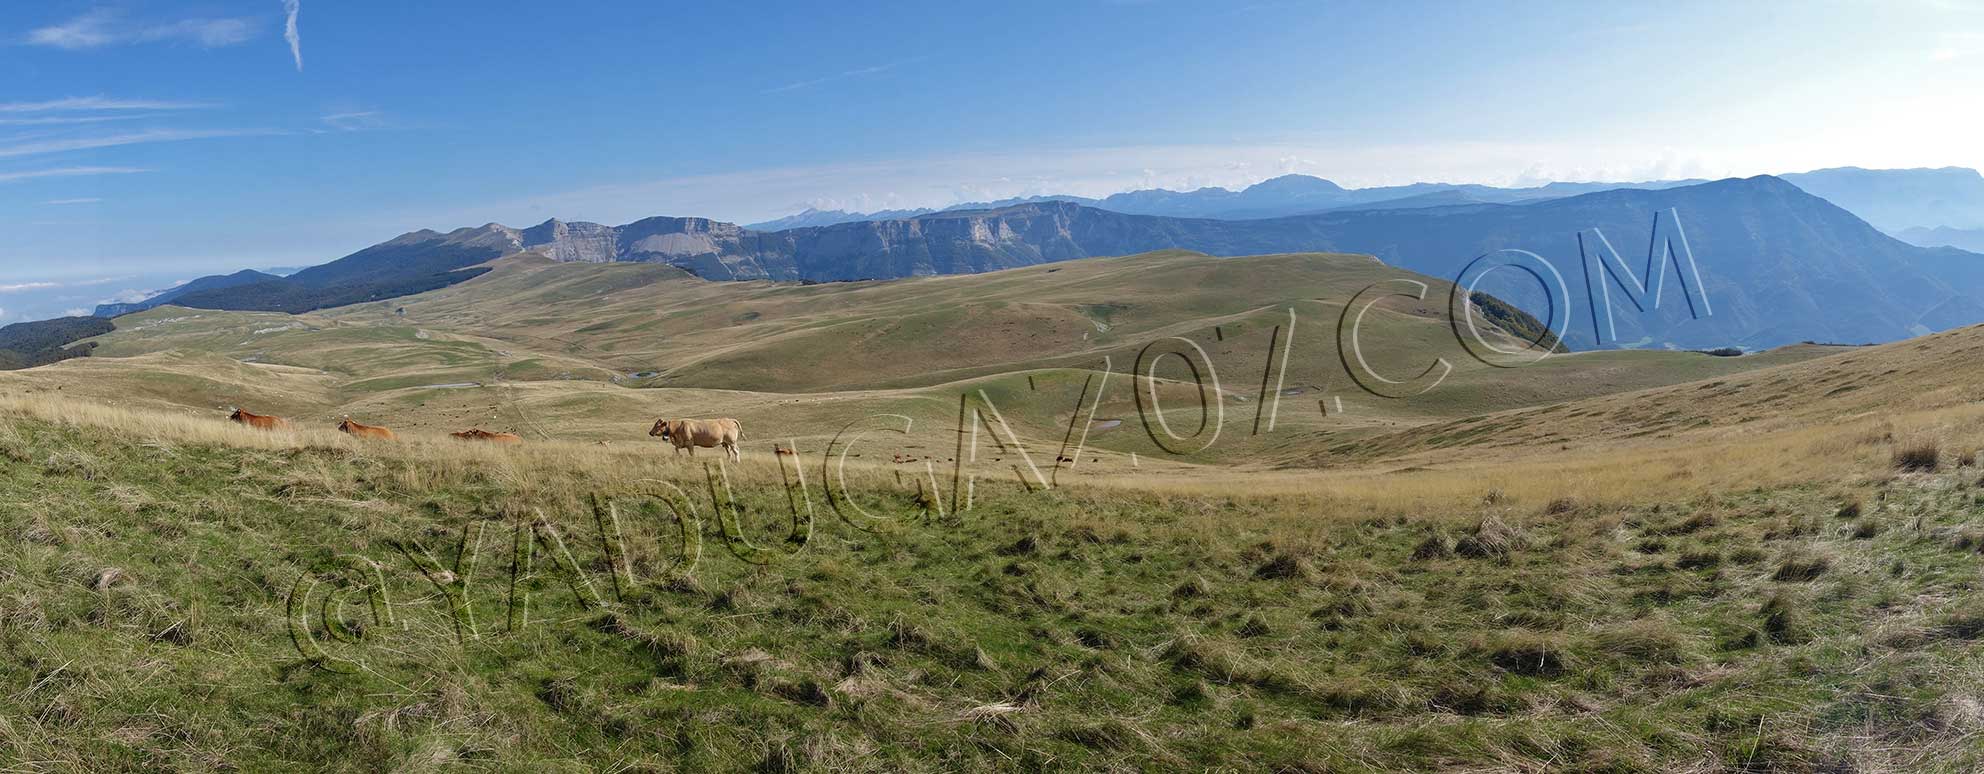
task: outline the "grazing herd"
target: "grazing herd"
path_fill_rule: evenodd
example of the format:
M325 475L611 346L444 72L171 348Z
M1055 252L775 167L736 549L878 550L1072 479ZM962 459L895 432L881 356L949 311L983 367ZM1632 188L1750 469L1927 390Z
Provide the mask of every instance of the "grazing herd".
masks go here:
M722 448L731 459L740 459L741 423L731 418L713 419L660 419L652 426L649 435L671 443L679 453L686 450L694 457L694 448ZM389 428L362 424L346 416L338 424L336 429L356 438L385 441L398 441L398 436ZM260 430L286 430L292 426L285 420L275 416L255 414L236 408L229 417L231 421ZM449 433L452 438L465 441L501 444L520 444L523 440L519 435L508 432L493 432L473 428L463 431ZM790 454L789 450L780 448L777 453Z

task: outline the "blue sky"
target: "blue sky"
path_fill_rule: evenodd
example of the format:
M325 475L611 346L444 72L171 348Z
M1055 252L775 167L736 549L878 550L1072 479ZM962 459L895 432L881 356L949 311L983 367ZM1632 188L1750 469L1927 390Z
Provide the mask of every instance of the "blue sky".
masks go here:
M304 0L51 1L0 9L0 245L0 321L47 312L55 285L69 298L115 295L210 271L320 263L413 228L535 223L551 217L618 223L653 214L702 215L747 223L813 206L871 210L1043 193L1101 194L1144 187L1238 186L1295 171L1359 186L1429 180L1500 183L1753 174L1837 166L1983 166L1984 8L1964 0L1722 4L1175 2L872 3L829 8L816 4Z

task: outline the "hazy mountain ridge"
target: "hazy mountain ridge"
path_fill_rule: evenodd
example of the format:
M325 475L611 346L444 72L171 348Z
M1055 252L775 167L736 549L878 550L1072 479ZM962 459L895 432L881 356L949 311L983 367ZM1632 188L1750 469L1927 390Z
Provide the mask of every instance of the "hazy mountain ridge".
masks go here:
M1708 182L1700 179L1635 182L1556 182L1534 187L1506 188L1475 184L1425 183L1348 190L1328 179L1292 173L1267 180L1237 191L1215 186L1188 191L1145 189L1114 194L1101 199L1064 195L1047 195L958 204L938 209L886 210L868 213L809 209L794 215L744 226L752 230L771 231L833 225L850 222L909 218L931 213L1001 208L1019 204L1073 202L1119 213L1238 220L1263 219L1367 205L1386 204L1396 208L1435 206L1458 203L1514 203L1557 198L1619 188L1661 189Z
M1961 229L1984 229L1984 176L1972 169L1957 167L1880 170L1844 167L1781 175L1785 180L1852 212L1881 229L1892 232L1915 228L1951 227Z
M1975 253L1984 253L1984 228L1964 229L1940 226L1934 228L1914 227L1897 232L1893 235L1902 241L1922 247L1952 247Z
M1620 345L1763 348L1805 340L1852 342L1887 341L1984 319L1984 255L1914 246L1889 237L1843 209L1773 176L1658 189L1619 189L1511 204L1478 202L1476 191L1450 189L1416 193L1404 205L1389 200L1273 219L1233 220L1136 215L1056 201L762 232L706 218L654 217L619 226L553 220L522 230L493 223L449 232L417 231L296 275L180 295L173 303L224 309L302 311L422 292L474 277L477 264L522 251L566 262L646 262L673 265L708 280L843 281L982 272L1081 258L1182 249L1220 256L1322 251L1369 254L1390 265L1451 279L1475 256L1505 248L1527 249L1555 262L1569 286L1577 315L1565 341L1580 349L1600 345L1588 308L1577 234L1599 228L1636 271L1643 271L1644 239L1656 213L1676 209L1695 252L1714 316L1691 320L1673 282L1661 308L1642 316L1614 291ZM1487 289L1536 314L1548 311L1535 287L1490 285ZM1314 192L1329 188L1289 179L1281 185Z
M154 308L193 294L279 279L279 275L250 269L231 274L198 278L138 302L101 304L96 307L93 316L98 317L115 317Z
M1887 341L1984 320L1984 306L1973 300L1984 285L1984 257L1949 249L1924 249L1895 240L1842 209L1774 177L1767 176L1655 191L1621 189L1525 205L1480 205L1430 209L1345 212L1293 219L1329 235L1330 249L1370 252L1386 262L1433 276L1454 277L1473 257L1502 248L1520 248L1540 254L1558 267L1570 289L1574 311L1569 341L1582 348L1595 343L1576 234L1598 228L1634 271L1643 271L1653 212L1675 209L1702 275L1711 316L1691 320L1668 265L1668 291L1658 312L1641 316L1612 287L1620 341L1653 345L1767 347L1804 340L1851 342ZM1495 293L1535 312L1540 310L1537 293L1519 288L1495 288Z
M1576 236L1587 229L1599 229L1635 271L1644 271L1645 240L1656 212L1676 209L1703 276L1711 316L1692 320L1669 267L1668 291L1660 308L1642 316L1614 292L1619 341L1646 345L1767 347L1800 341L1887 341L1984 319L1984 306L1973 300L1984 285L1984 257L1953 250L1927 250L1892 239L1842 209L1779 179L1768 176L1657 190L1620 189L1530 203L1351 209L1251 222L1128 215L1091 207L1050 203L895 221L842 224L770 235L780 261L791 255L801 279L836 280L979 271L1090 256L1182 248L1221 256L1321 250L1372 254L1387 264L1450 279L1470 260L1495 249L1519 248L1542 254L1564 273L1577 314L1566 340L1581 348L1597 345ZM1536 313L1544 310L1539 294L1518 286L1495 291Z
M912 217L933 212L995 208L1024 203L1071 201L1121 213L1238 220L1270 218L1332 210L1387 207L1397 209L1467 203L1526 203L1619 189L1660 190L1709 182L1698 178L1636 182L1555 182L1533 187L1501 187L1477 184L1424 183L1352 189L1315 176L1292 174L1266 180L1237 191L1215 186L1188 191L1148 189L1125 192L1098 199L1061 195L1048 195L954 205L939 209L887 210L868 213L813 210L745 227L762 231ZM1778 176L1851 212L1882 229L1893 232L1920 227L1984 228L1984 179L1974 170L1960 167L1874 170L1842 167Z

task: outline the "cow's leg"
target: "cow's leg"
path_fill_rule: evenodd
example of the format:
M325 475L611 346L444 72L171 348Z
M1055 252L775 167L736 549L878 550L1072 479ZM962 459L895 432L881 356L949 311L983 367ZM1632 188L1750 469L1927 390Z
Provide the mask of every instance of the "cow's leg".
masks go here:
M731 442L725 442L724 447L729 457L735 461L741 461L741 455L735 443Z

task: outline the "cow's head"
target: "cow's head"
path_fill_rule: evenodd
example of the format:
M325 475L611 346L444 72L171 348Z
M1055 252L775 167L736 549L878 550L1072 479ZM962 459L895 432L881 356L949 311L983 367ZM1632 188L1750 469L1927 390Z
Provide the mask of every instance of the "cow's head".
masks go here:
M234 409L229 417L230 420L238 422L244 421L244 412L237 408Z
M656 422L649 432L650 437L656 437L667 441L671 436L671 429L669 421L665 419L656 420Z
M337 427L337 429L348 434L352 432L352 423L349 417L343 417Z

